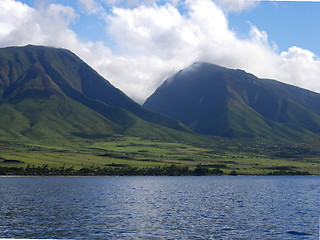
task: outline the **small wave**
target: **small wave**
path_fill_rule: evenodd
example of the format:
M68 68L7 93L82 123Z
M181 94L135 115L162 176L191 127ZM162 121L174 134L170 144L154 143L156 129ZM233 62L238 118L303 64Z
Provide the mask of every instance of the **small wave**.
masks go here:
M235 229L231 228L225 228L221 229L221 231L233 231Z
M292 231L288 231L287 233L292 235L303 236L312 235L304 232Z

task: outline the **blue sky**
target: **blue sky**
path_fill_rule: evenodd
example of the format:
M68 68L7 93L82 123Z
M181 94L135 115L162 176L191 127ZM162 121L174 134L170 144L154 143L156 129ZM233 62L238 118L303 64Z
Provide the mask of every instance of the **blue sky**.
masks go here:
M263 78L270 78L315 91L320 92L320 14L320 1L270 1L248 0L180 0L161 1L155 0L0 0L0 47L32 44L66 48L74 52L114 85L141 104L168 76L196 61L205 61L231 68L239 68Z
M269 41L274 41L278 46L280 51L286 51L289 47L296 46L312 51L318 56L320 56L320 2L261 2L257 7L238 13L238 12L229 14L230 26L241 36L247 37L246 36L250 29L249 22L255 25L259 29L266 31L268 35Z

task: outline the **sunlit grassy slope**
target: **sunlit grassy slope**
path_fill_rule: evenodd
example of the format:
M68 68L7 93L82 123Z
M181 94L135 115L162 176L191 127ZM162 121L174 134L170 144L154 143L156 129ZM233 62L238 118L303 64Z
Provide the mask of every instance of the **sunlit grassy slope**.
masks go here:
M226 139L214 139L206 140L206 144L201 140L196 140L192 142L163 142L156 140L147 140L141 138L118 136L97 141L88 140L74 144L53 147L52 145L38 144L18 144L4 141L0 147L0 166L14 167L39 166L45 164L51 167L59 167L63 166L78 169L85 167L99 167L101 168L110 166L125 167L131 166L140 168L170 165L187 166L193 168L200 164L211 169L220 168L225 175L231 173L257 175L264 174L294 172L298 173L301 172L319 175L320 169L319 150L315 147L293 144L285 144L279 145L271 143L243 143Z
M127 112L145 121L173 129L187 131L186 127L177 121L147 110L136 103L119 90L113 86L73 53L67 50L47 47L29 45L25 47L13 47L0 49L0 104L9 104L14 105L20 103L26 99L39 99L43 101L58 96L66 101L72 100L98 113L119 126L126 128L132 123L132 118L128 116Z

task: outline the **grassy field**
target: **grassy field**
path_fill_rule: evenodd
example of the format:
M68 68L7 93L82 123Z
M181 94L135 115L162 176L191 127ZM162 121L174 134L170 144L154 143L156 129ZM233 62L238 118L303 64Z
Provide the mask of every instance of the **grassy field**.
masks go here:
M183 166L187 166L193 170L198 164L213 169L219 168L226 174L234 173L245 175L285 174L290 173L298 174L304 172L315 175L320 175L320 156L317 146L290 144L277 145L272 143L246 143L224 139L217 139L209 141L205 144L197 142L193 143L175 142L161 142L157 140L149 140L131 137L124 137L120 136L97 141L85 141L72 145L58 146L54 147L38 144L19 144L12 142L1 142L0 149L0 166L11 167L22 167L47 165L50 167L72 167L75 169L80 169L86 167L102 167L112 166L125 167L130 166L139 168L172 165Z

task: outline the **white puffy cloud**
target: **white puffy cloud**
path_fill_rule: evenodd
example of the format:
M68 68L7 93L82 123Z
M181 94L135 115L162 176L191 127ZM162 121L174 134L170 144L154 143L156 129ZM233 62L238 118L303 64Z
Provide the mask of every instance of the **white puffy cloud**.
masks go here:
M6 45L3 41L4 38L9 35L13 33L18 24L20 26L28 22L30 16L34 11L34 10L26 5L19 2L9 1L10 0L5 0L0 2L0 15L1 19L0 24L0 35L1 39L0 43L2 43L2 45Z
M283 58L284 59L288 60L289 59L293 59L300 60L305 62L309 62L309 63L314 61L314 57L315 57L314 53L310 52L310 51L299 48L299 47L294 46L288 49L290 50L287 52L282 52L281 55Z
M315 55L311 52L307 50L302 49L295 46L290 48L287 52L282 52L280 57L281 59L281 63L275 77L287 83L302 87L313 91L320 92L320 78L319 80L320 72L320 60L316 59Z
M217 3L210 0L187 0L184 4L182 13L176 6L177 1L169 2L158 6L155 0L132 8L118 6L112 8L111 13L107 13L102 7L106 2L115 1L130 4L122 0L87 1L79 0L79 4L90 14L100 14L105 20L105 27L108 31L108 35L115 45L107 46L102 42L91 41L87 42L81 41L73 30L69 26L76 23L80 15L72 7L59 4L46 4L42 8L34 9L16 0L0 0L0 47L16 45L36 44L67 48L74 52L112 83L138 102L143 102L162 82L166 77L196 61L205 61L232 68L240 68L264 78L273 78L288 83L320 92L320 83L318 79L320 72L320 62L312 52L296 47L292 47L286 52L279 54L268 41L267 33L259 29L252 24L248 39L239 39L229 27L226 12ZM232 4L241 1L224 1L220 0L220 4Z
M180 49L182 39L180 35L183 30L181 22L185 21L176 8L169 4L161 7L155 6L151 7L141 6L133 10L130 9L114 8L113 11L114 16L110 17L110 25L109 29L110 35L114 36L119 44L126 50L134 54L147 55L158 55L164 58L170 58L176 49Z
M77 42L76 34L69 29L68 27L71 22L77 18L77 15L72 7L55 4L50 4L44 9L38 11L18 1L10 0L2 0L0 3L0 16L1 20L0 29L0 46L25 45L30 43L35 44L42 44L54 46L68 45L70 46L76 42Z

